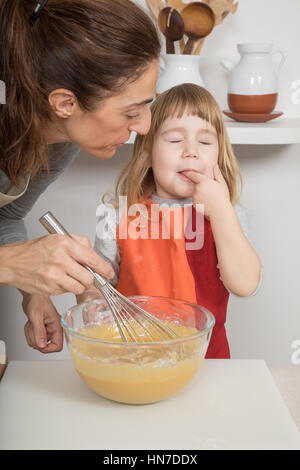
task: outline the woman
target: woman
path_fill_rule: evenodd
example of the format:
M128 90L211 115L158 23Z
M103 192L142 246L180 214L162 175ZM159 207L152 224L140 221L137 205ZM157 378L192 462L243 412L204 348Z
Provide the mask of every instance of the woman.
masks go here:
M92 276L79 264L84 262L108 279L113 275L110 266L94 252L87 238L76 236L72 239L57 235L50 235L26 242L26 231L22 220L39 196L62 172L72 161L81 149L100 159L111 158L118 147L128 140L132 131L142 134L148 133L151 118L149 106L153 98L158 72L160 45L156 30L148 16L130 0L46 0L40 1L0 0L0 78L6 85L6 104L1 106L0 123L0 284L16 286L23 293L23 308L28 318L25 328L25 335L30 346L46 353L61 350L62 336L58 315L48 296L67 292L81 294L92 281Z

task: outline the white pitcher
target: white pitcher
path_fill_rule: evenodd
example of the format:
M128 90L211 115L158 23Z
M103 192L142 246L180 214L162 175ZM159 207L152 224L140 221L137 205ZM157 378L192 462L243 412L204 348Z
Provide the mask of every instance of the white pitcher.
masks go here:
M165 54L160 61L160 73L156 88L156 93L159 94L172 87L184 83L193 83L204 87L204 83L200 71L200 58L198 55L178 54Z
M285 60L284 52L277 50L271 53L273 45L269 43L250 43L248 44L238 44L237 48L241 56L239 63L236 66L230 59L222 59L221 63L224 68L230 71L228 86L228 93L251 95L277 93L278 87L278 73ZM271 57L278 53L281 57L280 61L277 65Z
M227 98L229 107L232 112L237 113L264 114L272 112L276 104L278 96L278 73L285 59L285 57L282 51L277 51L271 52L273 47L271 43L250 43L248 44L238 44L237 47L241 57L237 65L228 59L222 59L221 63L224 68L230 71L229 77ZM280 62L276 64L273 57L276 53L281 56Z

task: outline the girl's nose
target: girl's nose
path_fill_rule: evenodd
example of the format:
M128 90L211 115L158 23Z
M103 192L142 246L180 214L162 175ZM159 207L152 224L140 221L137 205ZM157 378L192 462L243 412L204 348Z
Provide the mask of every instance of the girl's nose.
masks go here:
M192 140L186 140L185 143L182 156L184 158L189 157L193 157L197 158L199 157L198 152L198 144Z
M188 148L190 149L185 149L182 154L182 158L199 158L199 156L197 150L192 148Z
M191 152L187 152L189 153L183 153L182 158L198 158L200 157L196 154L198 153Z
M129 125L128 130L129 128L130 132L135 132L142 135L146 135L148 132L150 128L151 124L151 113L150 108L147 108L144 113L142 113L141 117L133 122L133 123Z

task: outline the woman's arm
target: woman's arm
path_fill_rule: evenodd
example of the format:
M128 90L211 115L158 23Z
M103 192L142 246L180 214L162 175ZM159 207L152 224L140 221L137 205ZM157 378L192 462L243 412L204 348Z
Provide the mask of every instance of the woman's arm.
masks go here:
M71 144L53 144L49 152L50 166L50 173L43 169L30 183L25 194L6 206L0 208L0 249L0 283L14 286L25 292L46 295L55 295L67 292L72 292L76 295L81 294L85 288L92 282L92 275L80 265L87 264L97 272L109 278L113 275L110 265L95 253L86 237L74 237L73 240L64 236L50 235L26 242L26 235L23 224L23 218L31 208L41 193L46 189L49 184L55 180L70 162L75 158L79 151L78 147Z
M86 288L90 286L93 281L93 276L81 265L86 264L99 274L107 278L114 277L114 272L110 265L106 262L94 251L88 238L74 235L70 237L55 234L26 242L22 242L0 247L0 283L13 286L23 291L34 294L56 295L70 291L76 295L82 294Z
M74 144L69 143L65 144L54 144L49 146L49 172L43 168L40 170L39 174L30 181L26 191L23 195L16 199L12 202L0 208L0 246L27 240L27 234L23 219L31 209L41 194L46 190L49 185L55 181L66 168L76 157L80 149ZM1 174L1 185L8 186L9 182L5 180L5 175ZM1 191L2 186L0 186Z
M60 317L50 299L48 296L36 294L28 294L21 291L23 298L22 307L28 319L24 328L25 337L29 346L43 353L60 352L63 346L63 334L60 322Z

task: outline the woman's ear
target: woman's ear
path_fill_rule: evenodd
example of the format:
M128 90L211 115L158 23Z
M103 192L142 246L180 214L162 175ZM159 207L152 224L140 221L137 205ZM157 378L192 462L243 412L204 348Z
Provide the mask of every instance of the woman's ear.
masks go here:
M57 116L64 119L68 118L73 115L75 111L78 106L78 102L76 97L71 91L64 89L57 89L52 91L49 95L48 100L53 111Z

